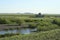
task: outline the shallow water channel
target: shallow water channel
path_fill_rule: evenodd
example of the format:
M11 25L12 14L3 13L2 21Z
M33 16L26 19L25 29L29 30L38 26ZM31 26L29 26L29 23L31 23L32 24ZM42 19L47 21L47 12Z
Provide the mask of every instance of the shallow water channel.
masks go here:
M29 34L33 32L36 32L37 30L35 27L34 29L28 28L22 28L18 30L17 29L11 30L4 30L0 31L0 35L8 34L13 33L13 34L17 33L24 34Z

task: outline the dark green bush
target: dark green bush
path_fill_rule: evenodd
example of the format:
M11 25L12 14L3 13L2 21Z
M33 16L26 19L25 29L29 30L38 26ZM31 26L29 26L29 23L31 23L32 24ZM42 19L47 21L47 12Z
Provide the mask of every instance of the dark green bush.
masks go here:
M60 27L60 18L57 18L53 20L52 23L55 24L59 25Z

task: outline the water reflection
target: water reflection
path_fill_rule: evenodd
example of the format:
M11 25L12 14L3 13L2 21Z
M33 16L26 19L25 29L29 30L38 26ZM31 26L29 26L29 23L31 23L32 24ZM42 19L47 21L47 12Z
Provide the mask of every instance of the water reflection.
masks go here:
M28 34L32 31L28 28L29 29L24 28L26 29L21 29L20 32L22 34Z
M24 34L30 34L32 32L36 32L38 30L36 28L32 29L28 28L21 28L23 29L15 30L17 29L13 30L9 30L5 31L5 30L0 31L0 35L6 34L9 33L7 34L13 33L13 34L17 33Z

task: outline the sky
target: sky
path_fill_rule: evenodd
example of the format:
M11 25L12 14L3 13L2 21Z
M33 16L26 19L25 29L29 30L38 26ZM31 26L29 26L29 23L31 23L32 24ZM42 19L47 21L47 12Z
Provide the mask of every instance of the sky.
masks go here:
M21 13L28 12L33 13L37 13L41 12L41 13L54 14L60 14L60 0L0 0L0 13Z

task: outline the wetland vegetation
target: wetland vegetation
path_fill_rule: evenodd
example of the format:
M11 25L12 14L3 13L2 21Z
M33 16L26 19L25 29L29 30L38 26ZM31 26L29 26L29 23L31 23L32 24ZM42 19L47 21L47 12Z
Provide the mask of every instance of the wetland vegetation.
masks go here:
M14 34L14 33L9 33L10 31L7 33L3 35L0 34L0 40L60 40L60 15L41 15L40 13L39 14L28 14L28 15L27 14L0 14L0 31L4 30L3 31L7 31L7 30L21 30ZM21 34L21 33L27 33L27 34ZM21 29L23 29L22 32ZM30 31L33 31L30 33ZM34 31L32 29L34 29ZM21 33L19 33L21 31ZM24 29L23 28L24 28ZM36 28L36 29L35 29ZM31 29L31 30L30 29ZM25 30L25 31L24 30ZM24 31L24 32L23 32Z

